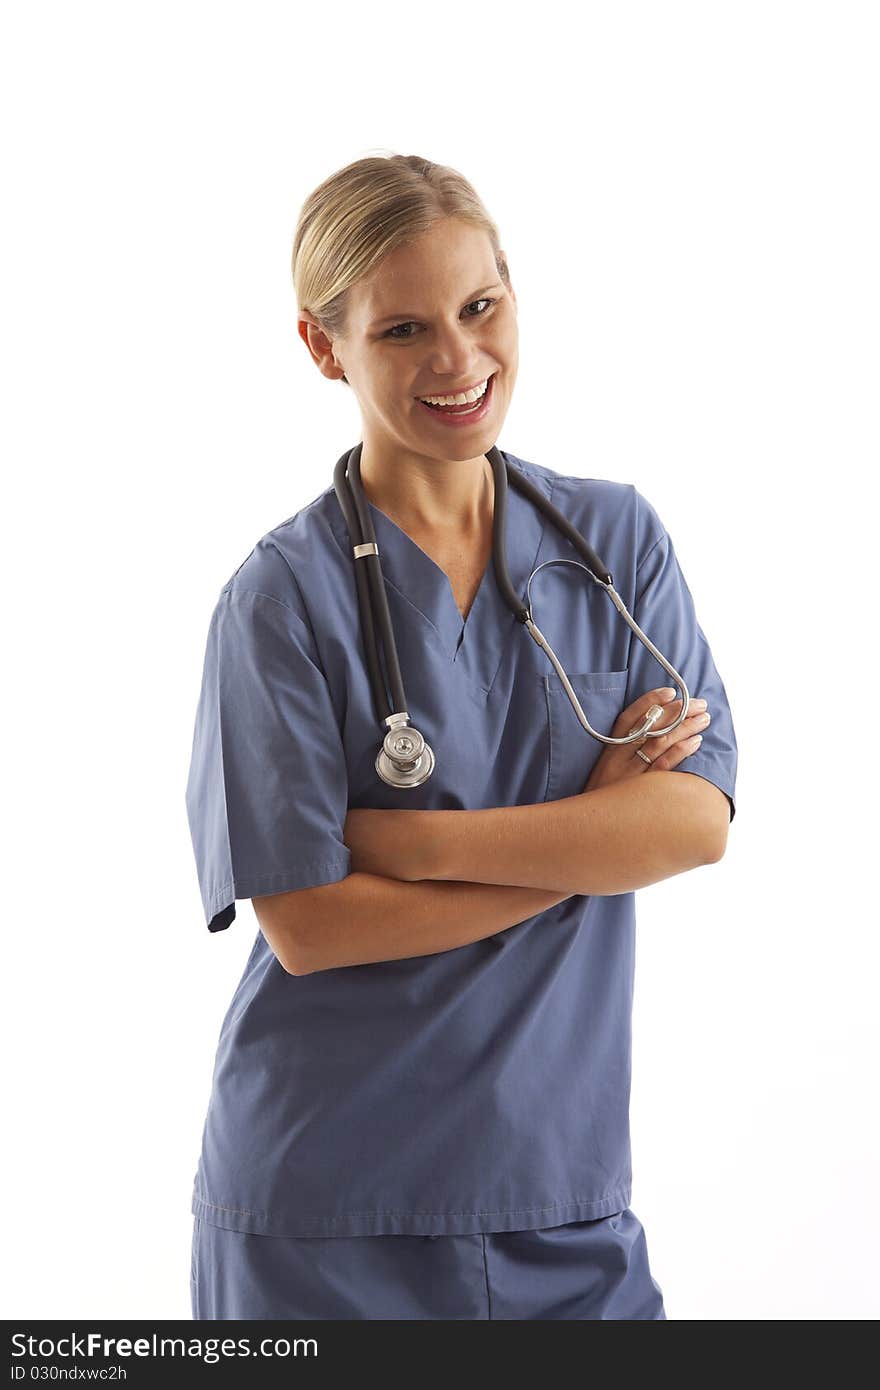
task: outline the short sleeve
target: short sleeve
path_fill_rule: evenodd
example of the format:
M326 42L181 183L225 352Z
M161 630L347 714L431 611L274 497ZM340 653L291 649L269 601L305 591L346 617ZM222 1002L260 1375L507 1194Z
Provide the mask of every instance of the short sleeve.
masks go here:
M236 916L235 900L322 885L342 879L350 872L351 852L342 839L348 801L347 769L338 721L309 626L292 608L275 598L232 586L221 593L210 622L186 790L186 805L206 923L212 933L227 928Z
M684 680L691 698L705 698L712 721L702 732L704 738L698 749L680 762L675 770L702 776L720 788L729 798L731 823L735 815L735 787L738 753L733 720L725 687L698 619L692 595L684 576L671 539L651 505L638 495L642 520L653 520L653 526L646 526L646 548L639 561L636 576L636 594L632 616L642 630ZM676 684L634 632L631 641L626 700L627 705L652 688Z

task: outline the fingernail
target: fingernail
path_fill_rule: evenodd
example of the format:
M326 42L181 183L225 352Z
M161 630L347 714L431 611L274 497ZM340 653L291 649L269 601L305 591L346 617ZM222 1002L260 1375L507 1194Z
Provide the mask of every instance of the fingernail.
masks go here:
M660 692L659 692L661 696L667 698L665 699L670 699L675 696L675 688L662 688Z
M700 745L702 741L702 735L696 735L691 739L692 746L696 747Z

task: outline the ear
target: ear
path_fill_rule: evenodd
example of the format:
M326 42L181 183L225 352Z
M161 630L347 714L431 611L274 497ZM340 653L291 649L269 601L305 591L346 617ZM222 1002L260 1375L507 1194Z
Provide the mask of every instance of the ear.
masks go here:
M332 380L344 379L343 367L336 361L332 343L317 320L304 310L299 314L297 328L299 336L303 339L309 352L322 374Z

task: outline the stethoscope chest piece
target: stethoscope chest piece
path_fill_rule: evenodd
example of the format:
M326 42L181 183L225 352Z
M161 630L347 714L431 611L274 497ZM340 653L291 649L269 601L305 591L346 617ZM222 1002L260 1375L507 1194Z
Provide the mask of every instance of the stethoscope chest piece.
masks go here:
M407 724L389 729L375 761L375 768L380 778L391 787L405 788L417 787L429 779L434 768L434 753L420 732Z

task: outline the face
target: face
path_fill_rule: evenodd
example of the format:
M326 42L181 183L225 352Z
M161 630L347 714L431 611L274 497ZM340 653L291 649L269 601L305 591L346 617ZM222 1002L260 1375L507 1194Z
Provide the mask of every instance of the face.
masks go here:
M344 372L362 412L365 454L390 461L405 456L437 460L477 460L495 444L512 396L518 367L518 337L515 294L500 281L488 234L481 228L447 217L410 245L399 247L352 288L346 334L330 341L308 315L301 316L299 329L323 375L338 380ZM481 384L490 379L484 404L469 416L448 417L420 403L420 397L449 395Z

